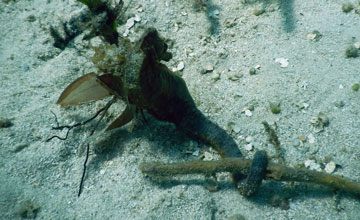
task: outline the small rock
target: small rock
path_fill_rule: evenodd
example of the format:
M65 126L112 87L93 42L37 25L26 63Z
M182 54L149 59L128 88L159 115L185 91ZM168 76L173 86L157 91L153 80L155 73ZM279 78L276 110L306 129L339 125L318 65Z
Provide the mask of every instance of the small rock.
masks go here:
M12 126L14 124L8 119L0 119L0 128L7 128Z
M215 81L219 80L220 78L220 74L216 72L214 72L211 76L211 78Z
M230 73L228 75L228 79L232 80L230 81L235 81L239 80L242 76L242 74Z
M139 15L135 15L134 20L134 21L139 22L141 21L141 19Z
M193 156L198 157L200 155L200 151L199 150L195 150L192 154Z
M359 49L358 49L353 45L349 46L345 51L345 56L348 58L355 58L359 56Z
M251 136L247 136L249 137L246 137L245 141L248 143L251 143L253 139L253 137Z
M352 90L356 92L357 91L359 90L360 86L360 84L358 83L356 83L352 85Z
M300 134L299 139L301 142L306 142L306 140L307 140L305 135L301 135Z
M132 18L129 18L126 23L125 25L127 29L131 29L134 25L135 24L135 20L132 16Z
M214 157L212 153L210 152L205 151L204 154L204 159L202 160L209 161L214 160Z
M184 62L181 61L177 66L176 70L178 71L182 71L184 68Z
M256 70L255 68L250 68L249 73L251 75L255 75L257 71Z
M33 203L35 202L28 200L21 202L18 208L17 213L20 217L27 219L35 219L39 210L40 210L40 206L36 204Z
M227 28L231 28L235 26L236 24L235 19L229 19L231 20L227 20L225 23L225 27Z
M309 143L311 144L315 143L315 136L314 138L313 134L309 134L307 138Z
M244 150L251 151L253 148L253 144L251 143L247 144L246 144L244 148L246 149Z
M21 144L17 145L14 149L10 150L15 153L17 153L21 151L30 145L27 144Z
M207 65L205 69L207 73L208 72L212 72L214 70L213 66L209 64L210 65Z
M280 102L274 102L270 103L270 109L273 114L279 114L281 111L280 106Z
M321 166L314 161L316 160L306 160L304 164L305 166L306 167L312 170L321 171Z
M241 131L241 127L240 123L233 123L232 127L232 131L236 132L234 133L239 133Z
M312 124L314 132L317 133L318 133L324 130L324 127L328 125L329 123L329 119L323 112L319 112L317 116L310 119L310 123Z
M284 58L277 58L276 57L275 62L280 64L280 67L284 68L288 66L289 62L288 63L288 59Z
M332 161L328 162L330 163L327 163L324 170L325 170L325 172L330 174L334 172L336 168L336 164Z
M252 116L252 112L248 109L246 109L245 112L244 112L246 116L251 117Z
M344 3L342 6L342 11L345 13L347 13L354 9L354 7L351 3L347 2L348 3Z
M258 16L266 12L265 11L262 7L261 9L254 9L253 14L256 16Z
M355 48L360 49L360 42L355 42L354 45Z
M335 101L334 104L336 107L341 108L345 106L345 102L341 100L339 101Z
M315 30L313 32L307 35L307 38L316 42L317 42L321 39L323 35L319 32L320 31Z

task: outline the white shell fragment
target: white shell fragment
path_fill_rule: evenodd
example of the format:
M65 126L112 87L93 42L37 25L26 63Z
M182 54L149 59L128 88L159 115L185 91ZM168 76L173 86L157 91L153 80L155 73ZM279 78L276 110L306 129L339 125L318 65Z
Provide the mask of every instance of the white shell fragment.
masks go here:
M252 116L252 112L248 109L246 109L245 112L244 112L246 116L251 117Z
M355 48L360 49L360 42L355 42L354 45Z
M133 18L129 18L126 23L125 25L127 29L129 29L133 27L135 23L135 19L132 17Z
M184 62L181 61L177 66L176 70L178 71L182 71L184 68Z
M246 137L245 141L248 143L252 142L253 138L252 136L247 136L249 137Z
M322 132L325 129L323 128L329 124L329 119L323 112L319 112L318 116L313 117L310 119L310 123L311 123L313 127L313 131L316 133Z
M245 148L246 151L251 151L253 148L253 144L251 143L247 144L246 144L244 148Z
M330 162L326 164L325 168L325 172L330 174L334 172L336 168L336 164L332 161L330 161Z
M280 63L280 67L284 68L288 66L289 62L288 63L288 59L284 58L276 58L275 61L276 63Z
M305 166L306 167L312 170L321 171L321 166L314 161L316 160L306 160L304 164Z
M313 134L309 134L307 138L309 143L311 144L315 143L315 136L314 138Z

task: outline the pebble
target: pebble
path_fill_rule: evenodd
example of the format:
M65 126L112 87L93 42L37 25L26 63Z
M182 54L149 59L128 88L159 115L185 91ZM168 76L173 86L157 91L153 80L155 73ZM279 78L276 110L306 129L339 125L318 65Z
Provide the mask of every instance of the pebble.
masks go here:
M182 71L184 68L184 62L181 61L177 66L176 69L178 71Z
M205 151L204 154L204 159L203 160L207 161L214 160L214 157L212 153Z
M205 69L207 73L208 72L212 72L214 69L214 67L209 64L210 65L207 65Z
M277 63L279 63L281 68L283 68L287 67L289 63L288 60L289 59L283 58L276 58L275 61Z
M253 148L253 144L251 143L247 144L246 144L244 148L246 149L244 150L251 151Z
M280 106L280 102L274 102L270 103L270 109L273 114L279 114L281 111Z
M304 164L305 166L306 167L312 170L321 171L321 166L314 161L316 160L306 160Z
M315 136L314 138L313 134L309 134L307 138L309 143L311 144L315 143Z
M214 72L211 76L211 78L215 81L219 80L220 78L220 74L216 72Z
M301 142L306 142L306 140L307 140L305 135L301 135L300 134L299 139Z
M262 7L261 9L254 9L253 14L256 16L258 16L266 12L265 11Z
M360 84L356 83L352 85L352 90L356 92L357 91L359 90L360 86Z
M229 80L234 81L235 81L239 80L242 76L242 74L230 73L227 75Z
M252 116L252 112L248 109L246 109L245 112L244 112L246 116L251 117Z
M319 114L317 116L313 117L310 119L310 123L312 124L314 132L317 133L318 133L324 130L324 127L328 125L329 123L329 119L323 112L319 112Z
M12 126L14 124L8 119L0 119L0 128L7 128Z
M342 6L342 11L345 13L347 13L354 9L354 7L351 3L347 2L348 3L344 3Z
M15 153L17 153L21 151L30 145L27 144L21 144L17 145L14 149L10 150Z
M341 100L337 101L335 101L334 104L337 108L341 108L345 106L345 102Z
M320 31L315 30L313 32L307 35L307 38L316 42L317 42L321 39L323 35L319 32Z
M251 136L247 136L249 137L246 137L245 141L248 143L251 143L253 139L253 137Z
M255 68L250 68L249 73L251 75L255 75L257 71L256 70Z
M196 151L192 152L192 155L198 157L200 155L200 151L198 150L194 150Z
M354 45L355 48L360 49L360 42L355 42Z
M125 25L126 28L129 29L130 29L134 26L135 22L140 22L141 20L140 16L139 15L135 15L135 16L128 19Z
M345 56L348 58L355 58L359 56L359 49L358 49L353 45L349 46L345 51Z
M239 133L241 130L241 125L239 123L235 123L232 128L232 129L235 133Z
M325 172L330 174L334 172L336 168L336 164L332 161L328 162L330 163L327 163L324 170L325 170Z

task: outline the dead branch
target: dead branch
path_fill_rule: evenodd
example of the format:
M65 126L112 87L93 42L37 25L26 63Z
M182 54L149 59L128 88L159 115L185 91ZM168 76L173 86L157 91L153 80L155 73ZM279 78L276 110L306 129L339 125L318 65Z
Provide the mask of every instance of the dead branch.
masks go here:
M218 172L234 172L239 171L247 176L252 160L240 158L225 158L217 161L193 161L169 164L153 162L140 164L140 169L142 173L154 176L170 176L182 174L210 174ZM349 180L338 175L333 175L322 172L320 172L304 169L287 167L273 163L269 163L266 170L265 179L276 181L293 181L311 183L323 185L331 188L335 190L341 190L360 195L360 183Z

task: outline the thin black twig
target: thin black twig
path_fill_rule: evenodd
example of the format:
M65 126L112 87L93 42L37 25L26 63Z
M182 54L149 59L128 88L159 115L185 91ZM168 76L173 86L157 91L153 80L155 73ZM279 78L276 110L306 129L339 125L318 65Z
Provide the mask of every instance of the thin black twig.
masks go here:
M83 166L83 171L79 187L78 193L78 197L80 197L82 190L82 188L86 172L88 158L89 156L89 144L87 144L86 155L86 156Z
M68 129L66 134L65 137L61 137L57 135L55 135L47 139L46 142L48 142L54 138L57 138L61 140L66 140L71 129L84 125L95 119L100 113L104 111L106 112L109 108L114 102L116 98L114 97L113 99L108 102L106 106L102 108L98 111L96 113L94 116L82 122L79 122L73 125L69 125L59 126L59 124L56 116L55 113L51 112L54 114L56 123L57 125L56 127L52 127L53 130L59 130ZM103 117L103 115L101 119L100 119L95 127L95 129L91 132L91 136L93 134L96 128Z
M88 158L89 156L89 144L87 144L86 153L85 161L84 162L83 167L83 171L79 187L78 193L78 197L80 197L82 191L83 185L84 180L86 172ZM115 102L116 98L115 96L114 98L107 103L105 107L100 110L105 112L100 116L100 118L94 127L91 131L89 136L92 136L94 133L96 129L104 117L107 111L114 102ZM101 112L99 111L98 111L96 116Z

